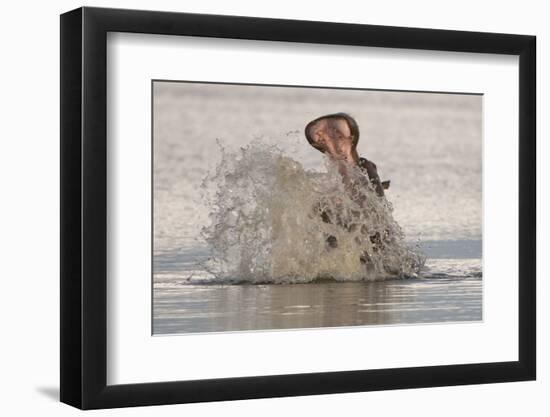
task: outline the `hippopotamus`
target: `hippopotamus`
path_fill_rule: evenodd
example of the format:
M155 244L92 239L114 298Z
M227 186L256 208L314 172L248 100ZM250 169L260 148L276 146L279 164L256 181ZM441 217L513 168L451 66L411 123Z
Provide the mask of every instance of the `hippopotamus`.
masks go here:
M386 181L382 182L379 177L376 164L368 159L359 156L356 149L359 139L359 128L357 123L354 118L345 113L335 113L317 118L307 124L305 128L305 135L307 140L314 148L327 155L333 160L342 161L352 165L356 165L367 175L377 194L382 197L384 196L384 190L389 188L390 181ZM345 176L345 165L341 165L342 167L341 173Z
M329 156L332 160L339 161L338 169L345 184L350 181L347 170L349 166L358 166L372 185L379 198L385 198L384 190L389 188L390 181L381 181L375 163L363 157L359 157L356 149L359 139L359 127L354 118L345 113L337 113L319 117L308 123L305 128L305 136L311 146ZM337 215L326 210L317 208L323 221L327 223L336 223L347 229L356 225L339 224ZM375 251L383 245L381 234L377 232L369 237ZM329 248L335 248L339 245L335 236L327 236L326 242ZM369 256L366 252L359 258L362 263L369 263ZM357 193L359 199L365 199L365 193ZM357 185L350 185L351 189Z

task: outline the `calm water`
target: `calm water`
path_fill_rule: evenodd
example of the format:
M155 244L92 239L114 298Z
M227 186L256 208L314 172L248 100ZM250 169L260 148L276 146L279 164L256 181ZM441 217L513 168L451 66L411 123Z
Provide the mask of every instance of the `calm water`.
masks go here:
M307 328L368 325L473 321L482 319L482 281L478 278L440 278L436 279L417 279L359 283L323 283L263 285L187 285L181 288L173 288L155 292L154 329L157 334L197 332L210 332L271 329Z
M481 97L455 95L283 89L164 83L154 86L154 189L153 330L154 334L370 325L473 321L482 320ZM212 255L209 246L201 239L200 230L210 222L200 183L219 161L218 140L224 147L236 149L247 144L256 136L265 136L288 152L308 170L323 171L322 156L310 148L301 134L304 125L315 117L338 111L350 112L358 121L362 131L358 152L376 162L382 178L393 181L387 196L394 207L394 217L403 229L410 244L419 244L428 259L420 278L379 282L324 282L304 284L228 285L218 282L204 269L204 261Z

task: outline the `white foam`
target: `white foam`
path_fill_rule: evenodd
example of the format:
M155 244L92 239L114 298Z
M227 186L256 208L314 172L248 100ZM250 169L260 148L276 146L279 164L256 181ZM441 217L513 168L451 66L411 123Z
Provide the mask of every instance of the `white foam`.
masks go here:
M316 173L305 170L303 166L279 148L261 139L257 139L234 153L221 148L222 158L216 169L203 183L206 198L210 201L210 225L203 229L203 236L214 254L204 266L219 279L224 281L269 282L308 282L321 278L330 278L343 281L373 280L391 277L416 276L425 260L422 255L405 244L402 230L392 216L392 205L384 198L380 198L359 169L346 164L344 182L342 172L343 166L326 159L326 173ZM336 240L338 247L331 247L326 240L330 236Z

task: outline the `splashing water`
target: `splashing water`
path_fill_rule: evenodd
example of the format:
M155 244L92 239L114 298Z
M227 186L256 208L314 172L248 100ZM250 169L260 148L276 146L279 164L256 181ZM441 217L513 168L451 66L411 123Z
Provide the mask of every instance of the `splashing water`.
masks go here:
M225 282L274 283L304 283L326 278L341 281L357 281L416 276L424 264L425 258L420 252L407 246L404 241L404 234L392 215L392 206L385 198L377 196L375 191L359 168L325 159L326 174L306 171L299 162L295 161L275 145L267 145L260 140L255 140L237 152L231 152L221 149L222 158L215 171L202 182L205 195L209 203L211 224L202 230L202 235L210 247L213 255L203 266L218 279Z

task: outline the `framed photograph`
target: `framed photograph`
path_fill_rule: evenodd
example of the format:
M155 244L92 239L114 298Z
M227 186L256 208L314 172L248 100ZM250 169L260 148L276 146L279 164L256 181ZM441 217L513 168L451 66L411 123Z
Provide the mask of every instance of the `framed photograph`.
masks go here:
M536 251L535 40L534 36L84 7L61 15L61 402L88 409L534 380L536 375Z

